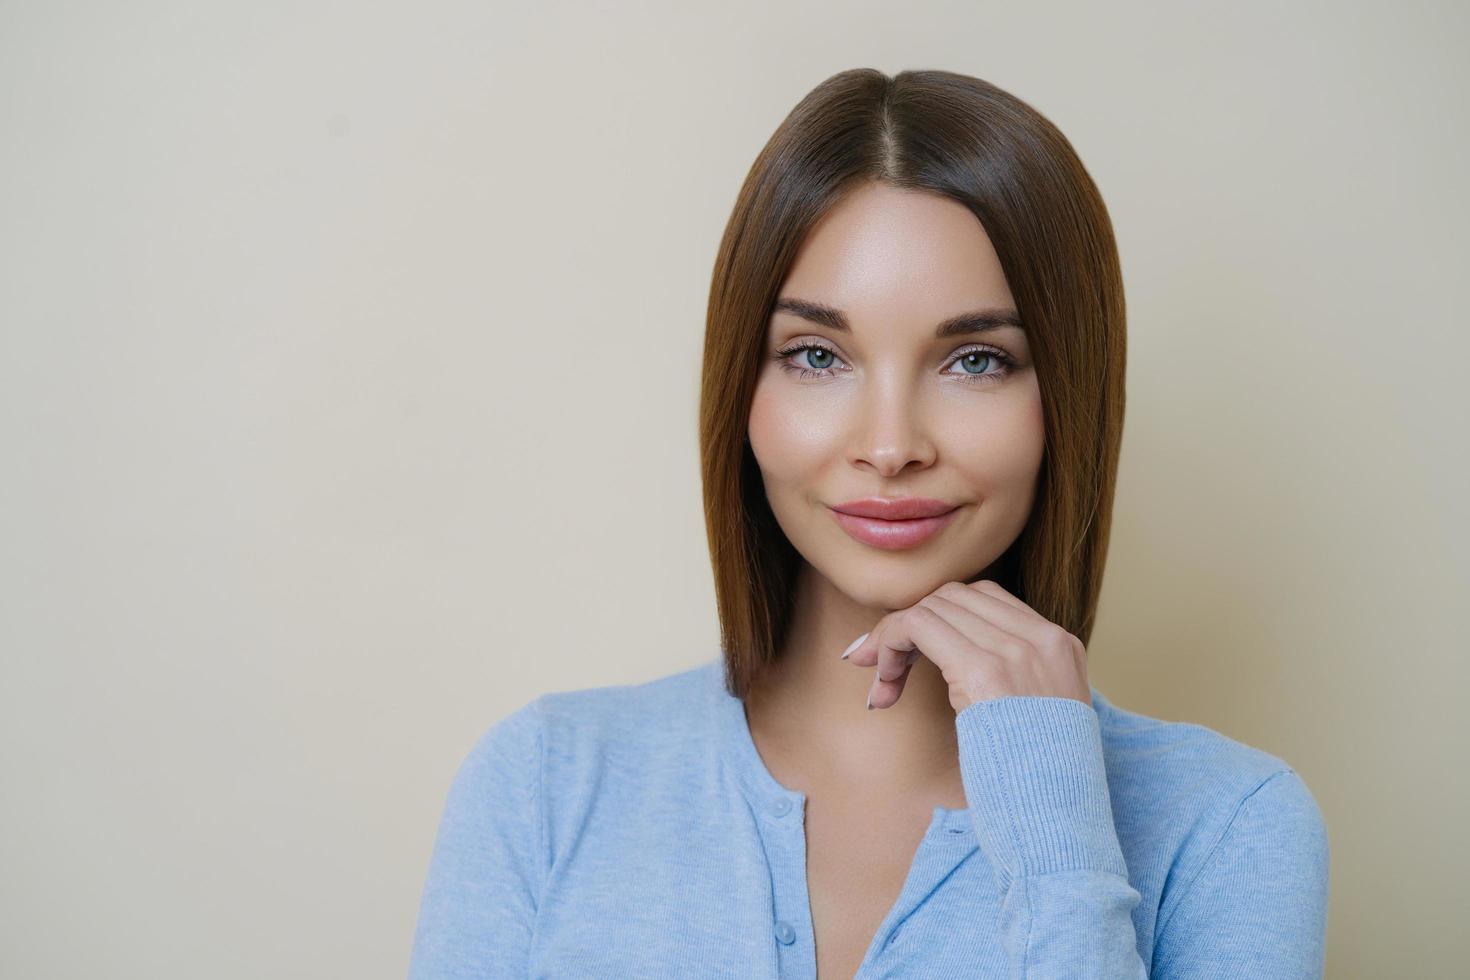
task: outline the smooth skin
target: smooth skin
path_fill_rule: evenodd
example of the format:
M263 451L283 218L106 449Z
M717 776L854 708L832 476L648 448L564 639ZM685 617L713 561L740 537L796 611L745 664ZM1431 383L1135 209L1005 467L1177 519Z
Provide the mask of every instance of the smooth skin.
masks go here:
M1019 536L1033 507L1044 447L1043 407L1024 328L1012 326L938 339L935 326L961 312L1016 309L1000 263L982 224L965 206L937 195L875 183L861 186L825 215L804 242L778 295L840 309L848 331L779 308L770 319L747 432L773 514L801 557L793 617L785 646L768 680L745 700L756 748L777 780L807 794L808 878L820 977L852 977L901 887L936 805L963 809L955 714L977 701L1009 695L1056 695L1090 701L1083 644L989 579L996 562ZM926 496L961 505L959 513L938 534L912 549L889 552L854 540L833 519L829 506L866 496Z

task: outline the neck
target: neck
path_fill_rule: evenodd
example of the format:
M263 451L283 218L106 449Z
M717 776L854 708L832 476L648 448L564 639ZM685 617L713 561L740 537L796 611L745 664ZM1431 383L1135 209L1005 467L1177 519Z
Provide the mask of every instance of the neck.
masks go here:
M934 662L920 655L910 669L900 700L890 708L867 710L865 701L877 668L857 666L839 658L843 650L862 633L872 628L884 613L854 604L807 564L799 572L794 618L776 663L746 699L746 713L752 733L777 778L796 788L819 784L839 786L857 796L885 797L952 784L958 779L958 754L954 710L949 701L947 684Z

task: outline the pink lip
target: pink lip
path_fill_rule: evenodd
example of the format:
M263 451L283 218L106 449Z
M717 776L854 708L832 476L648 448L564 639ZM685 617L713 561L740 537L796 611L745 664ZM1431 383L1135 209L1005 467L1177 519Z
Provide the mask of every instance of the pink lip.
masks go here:
M833 506L833 510L855 516L881 519L890 521L934 517L953 511L958 506L938 499L911 496L895 498L869 497L854 500Z
M860 542L886 550L901 550L917 546L934 535L952 520L959 506L930 498L909 497L896 499L866 498L832 507L834 518L849 535Z

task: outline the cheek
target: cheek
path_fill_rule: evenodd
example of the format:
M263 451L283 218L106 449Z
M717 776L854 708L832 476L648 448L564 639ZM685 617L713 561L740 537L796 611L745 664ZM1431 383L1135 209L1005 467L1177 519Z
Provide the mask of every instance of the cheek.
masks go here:
M796 477L821 465L824 452L832 446L832 426L822 417L822 407L800 399L800 392L793 392L773 379L773 383L758 382L752 401L748 429L752 451L768 483Z
M988 403L984 414L951 429L945 443L958 468L968 475L969 482L983 494L996 496L1029 491L1039 471L1045 444L1044 416L1039 393L1032 390L1015 399Z

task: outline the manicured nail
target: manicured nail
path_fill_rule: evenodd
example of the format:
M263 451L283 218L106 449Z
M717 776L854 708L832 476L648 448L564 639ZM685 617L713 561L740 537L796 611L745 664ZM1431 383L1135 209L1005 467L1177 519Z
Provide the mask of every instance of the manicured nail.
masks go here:
M855 640L850 645L841 656L840 659L847 659L852 652L868 637L869 633L864 633Z

